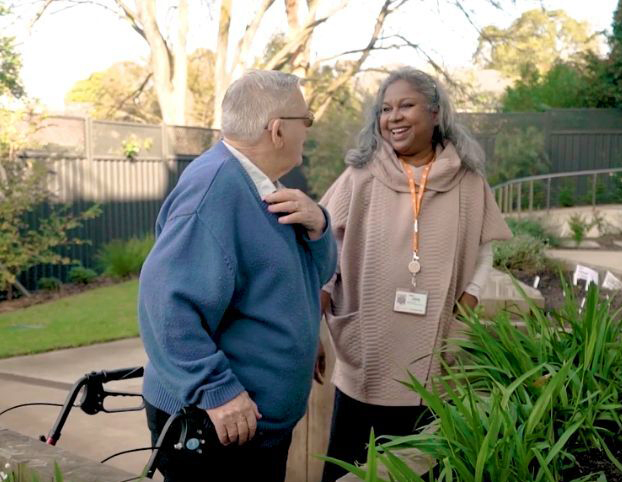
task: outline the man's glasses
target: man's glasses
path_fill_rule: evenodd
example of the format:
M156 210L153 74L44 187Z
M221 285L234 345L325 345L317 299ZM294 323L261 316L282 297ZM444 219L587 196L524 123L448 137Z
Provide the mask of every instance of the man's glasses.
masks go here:
M278 119L291 120L303 120L305 127L309 128L313 125L314 121L314 116L312 112L310 112L305 116L283 116L277 117ZM268 126L265 127L268 128Z

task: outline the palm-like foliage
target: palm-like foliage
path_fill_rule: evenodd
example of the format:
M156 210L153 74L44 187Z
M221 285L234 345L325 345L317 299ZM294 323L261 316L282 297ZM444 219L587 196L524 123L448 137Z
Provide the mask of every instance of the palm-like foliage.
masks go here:
M520 324L512 322L508 313L499 314L492 323L481 320L476 312L462 313L467 336L449 341L460 348L458 362L451 367L445 364L446 374L425 387L413 375L404 383L420 395L436 416L432 427L410 436L381 438L370 443L369 453L374 463L361 468L346 467L365 480L382 480L377 467L384 466L382 471L390 481L413 481L430 480L467 482L538 481L554 482L567 480L568 470L576 464L575 454L594 448L603 451L611 462L622 472L622 466L608 446L622 427L622 345L620 338L621 311L612 312L609 301L600 298L597 286L591 286L583 303L578 302L570 286L563 282L567 302L562 309L547 315L532 303L530 313L523 316ZM435 475L417 475L408 465L408 451L414 449L436 460ZM604 474L592 474L577 481L605 481Z

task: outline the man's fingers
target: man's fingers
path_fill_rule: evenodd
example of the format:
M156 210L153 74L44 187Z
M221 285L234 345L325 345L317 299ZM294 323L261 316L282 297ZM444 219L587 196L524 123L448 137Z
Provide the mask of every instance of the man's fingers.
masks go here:
M249 429L247 421L245 417L243 417L237 421L238 443L238 445L242 445L250 439L249 435Z
M278 218L278 222L282 224L303 224L304 219L303 217L300 213L296 212L288 215L282 216Z
M219 440L222 445L227 445L230 443L226 428L222 422L213 422Z
M257 418L255 415L255 411L254 411L246 415L246 420L248 428L248 440L251 440L255 435L257 427Z
M238 430L238 426L236 422L232 422L227 424L226 429L227 429L228 443L235 443L238 439L239 435Z
M263 198L265 202L270 203L274 203L287 201L294 200L298 199L302 192L298 190L292 189L281 189L267 195Z
M273 213L280 212L288 212L292 213L300 210L300 203L297 201L287 201L285 202L281 202L276 204L272 204L268 206L268 210Z
M258 420L262 418L262 416L258 409L258 408L255 402L253 400L252 403L256 419Z

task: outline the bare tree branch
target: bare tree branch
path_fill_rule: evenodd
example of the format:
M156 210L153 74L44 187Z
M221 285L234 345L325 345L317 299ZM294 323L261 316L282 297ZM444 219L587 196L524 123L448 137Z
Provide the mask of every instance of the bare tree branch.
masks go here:
M149 42L143 27L140 25L139 20L137 14L128 7L123 0L115 0L115 3L121 8L125 15L125 17L130 23L133 29L142 37Z
M116 104L118 105L112 107L108 110L106 114L106 118L112 118L113 114L118 111L122 110L125 103L141 94L143 92L149 81L152 78L153 74L149 72L145 78L138 88L133 91Z
M451 85L453 87L460 87L460 84L452 78L446 70L442 67L422 48L419 45L412 42L405 37L401 35L394 35L394 37L399 39L404 42L404 46L412 48L423 55L436 72L444 78L447 84Z
M308 20L298 31L293 33L285 45L270 59L264 64L263 68L267 70L278 70L289 60L289 56L297 50L309 40L314 28L323 23L331 16L346 6L349 0L342 0L322 17L315 19L316 11L318 3L314 3L309 14Z
M232 66L232 70L235 70L240 63L240 59L246 59L249 50L256 33L267 10L271 7L275 0L263 0L263 1L253 18L247 25L243 35L239 41L233 59ZM248 60L244 64L245 68L248 64Z
M31 23L29 27L31 29L34 25L41 17L50 5L54 0L46 0L43 5L36 14Z
M362 51L361 56L339 75L335 78L326 91L321 94L322 99L318 97L317 93L311 96L310 104L319 104L319 108L316 111L316 117L320 118L324 113L332 101L332 96L337 90L348 82L361 67L366 60L373 49L380 36L386 17L409 0L385 0L376 20L375 26L367 46Z

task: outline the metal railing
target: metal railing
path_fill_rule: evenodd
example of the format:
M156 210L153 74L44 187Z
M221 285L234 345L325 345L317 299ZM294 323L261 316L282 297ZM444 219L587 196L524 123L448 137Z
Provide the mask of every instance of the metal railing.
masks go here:
M546 198L545 209L548 211L551 207L551 188L552 180L562 178L592 176L592 181L591 192L592 196L591 203L592 207L596 206L596 197L598 176L606 175L611 176L616 173L622 173L622 167L616 168L598 169L546 174L515 179L502 183L492 187L498 205L503 213L523 212L523 185L528 183L528 196L527 211L534 211L534 182L543 180L546 184Z

